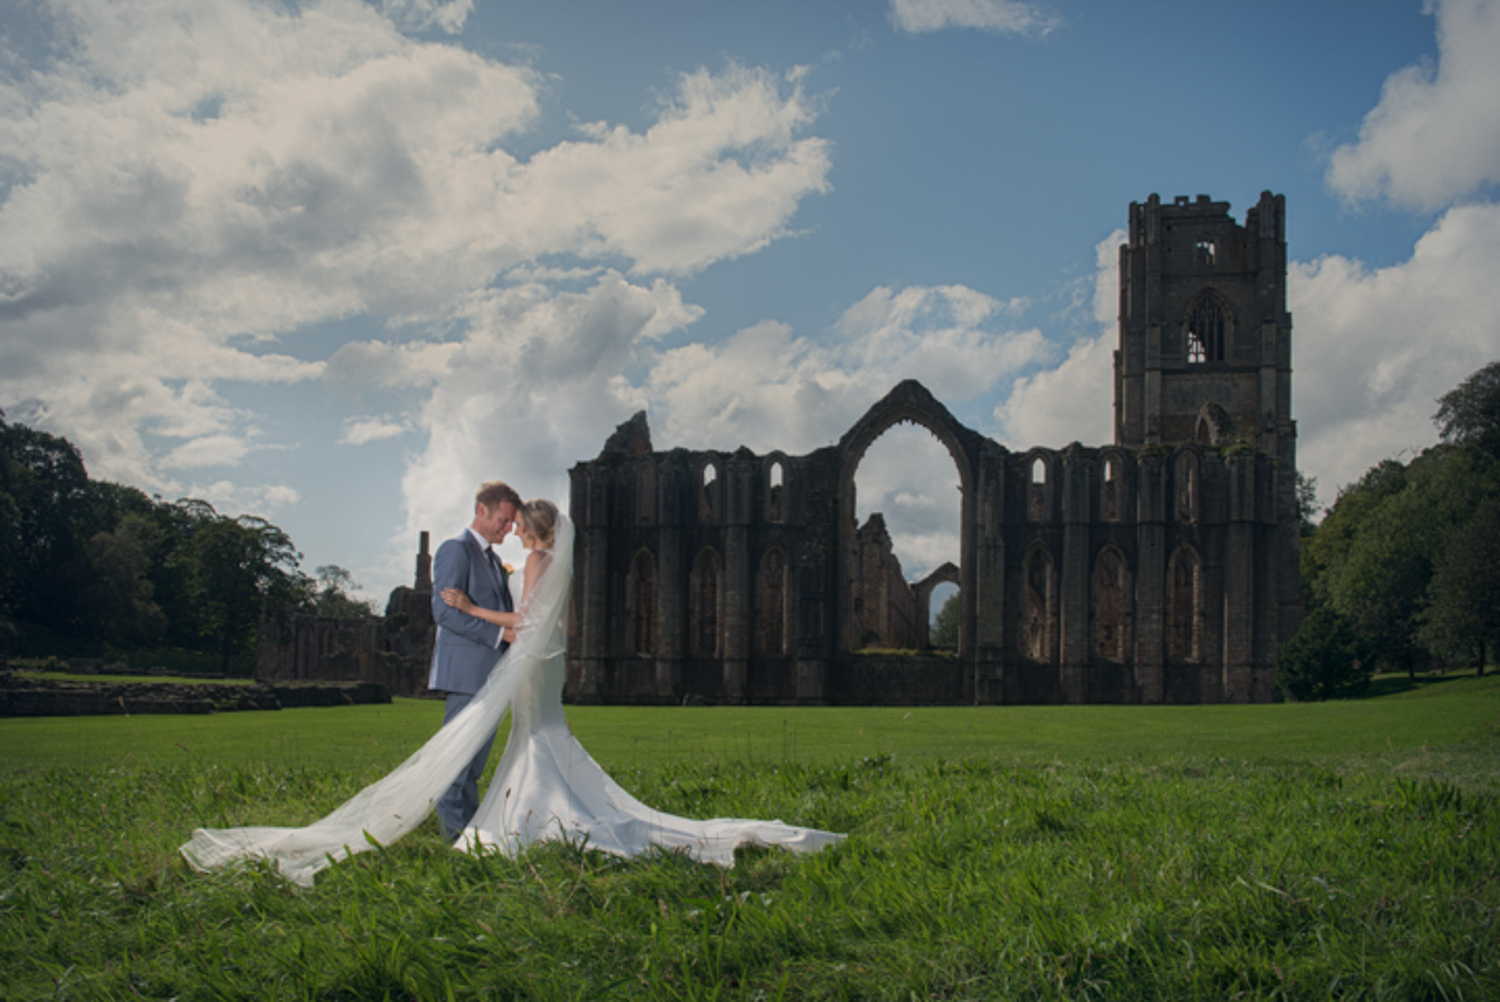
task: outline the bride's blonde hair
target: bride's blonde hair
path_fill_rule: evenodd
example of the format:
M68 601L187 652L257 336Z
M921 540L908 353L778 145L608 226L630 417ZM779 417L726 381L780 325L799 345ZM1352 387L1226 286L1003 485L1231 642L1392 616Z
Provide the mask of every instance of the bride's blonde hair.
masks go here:
M525 502L519 509L518 516L521 526L545 548L550 549L554 543L558 510L554 503L545 499L536 499Z

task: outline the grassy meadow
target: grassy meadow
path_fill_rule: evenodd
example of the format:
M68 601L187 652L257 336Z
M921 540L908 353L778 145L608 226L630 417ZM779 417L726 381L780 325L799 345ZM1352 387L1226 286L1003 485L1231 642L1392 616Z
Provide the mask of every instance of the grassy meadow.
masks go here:
M1341 703L1198 707L715 708L568 708L573 730L605 767L648 804L691 816L771 817L850 833L843 844L810 857L750 850L727 872L668 855L623 862L565 844L536 848L519 859L465 857L445 849L431 821L405 840L326 870L311 891L294 889L264 868L201 876L188 871L175 852L195 827L312 821L399 761L437 727L442 707L430 702L210 716L0 719L0 998L346 999L384 998L949 999L1500 998L1500 677L1426 681L1380 680L1377 697Z

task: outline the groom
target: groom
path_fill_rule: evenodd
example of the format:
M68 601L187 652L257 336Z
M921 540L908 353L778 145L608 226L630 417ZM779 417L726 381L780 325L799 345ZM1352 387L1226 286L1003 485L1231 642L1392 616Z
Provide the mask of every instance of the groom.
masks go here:
M513 612L506 571L490 546L500 544L512 530L521 501L516 491L500 480L482 483L476 495L472 525L457 536L440 544L433 562L432 614L438 626L428 687L446 692L445 724L468 705L509 643L500 628L447 605L441 597L445 588L463 589L477 606ZM435 806L444 837L455 840L479 809L478 782L487 763L494 737L493 733Z

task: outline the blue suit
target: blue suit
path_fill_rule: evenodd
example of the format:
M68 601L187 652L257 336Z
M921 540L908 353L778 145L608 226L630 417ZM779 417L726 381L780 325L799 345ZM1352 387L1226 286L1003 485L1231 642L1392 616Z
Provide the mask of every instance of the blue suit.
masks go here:
M458 714L482 686L507 645L501 639L502 629L446 604L440 594L445 588L461 588L478 607L514 611L506 573L491 562L489 552L469 529L441 544L433 561L432 613L438 627L428 687L447 692L444 723ZM478 784L493 745L493 735L435 805L445 838L455 839L476 813L479 803Z

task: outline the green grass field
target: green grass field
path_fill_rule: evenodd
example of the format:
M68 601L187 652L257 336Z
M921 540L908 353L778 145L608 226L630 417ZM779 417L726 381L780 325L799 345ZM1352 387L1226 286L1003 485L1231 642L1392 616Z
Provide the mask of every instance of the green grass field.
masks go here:
M850 833L846 843L807 858L757 850L726 872L667 855L621 862L572 846L542 846L517 859L466 857L446 850L430 822L398 844L333 867L305 892L260 869L203 876L189 872L174 853L196 825L304 823L321 815L405 756L436 728L442 708L430 702L214 716L0 719L0 996L7 998L368 998L953 999L1500 998L1500 678L1383 682L1384 696L1344 703L1201 707L776 708L568 708L575 734L620 781L653 806L685 815L773 817Z

